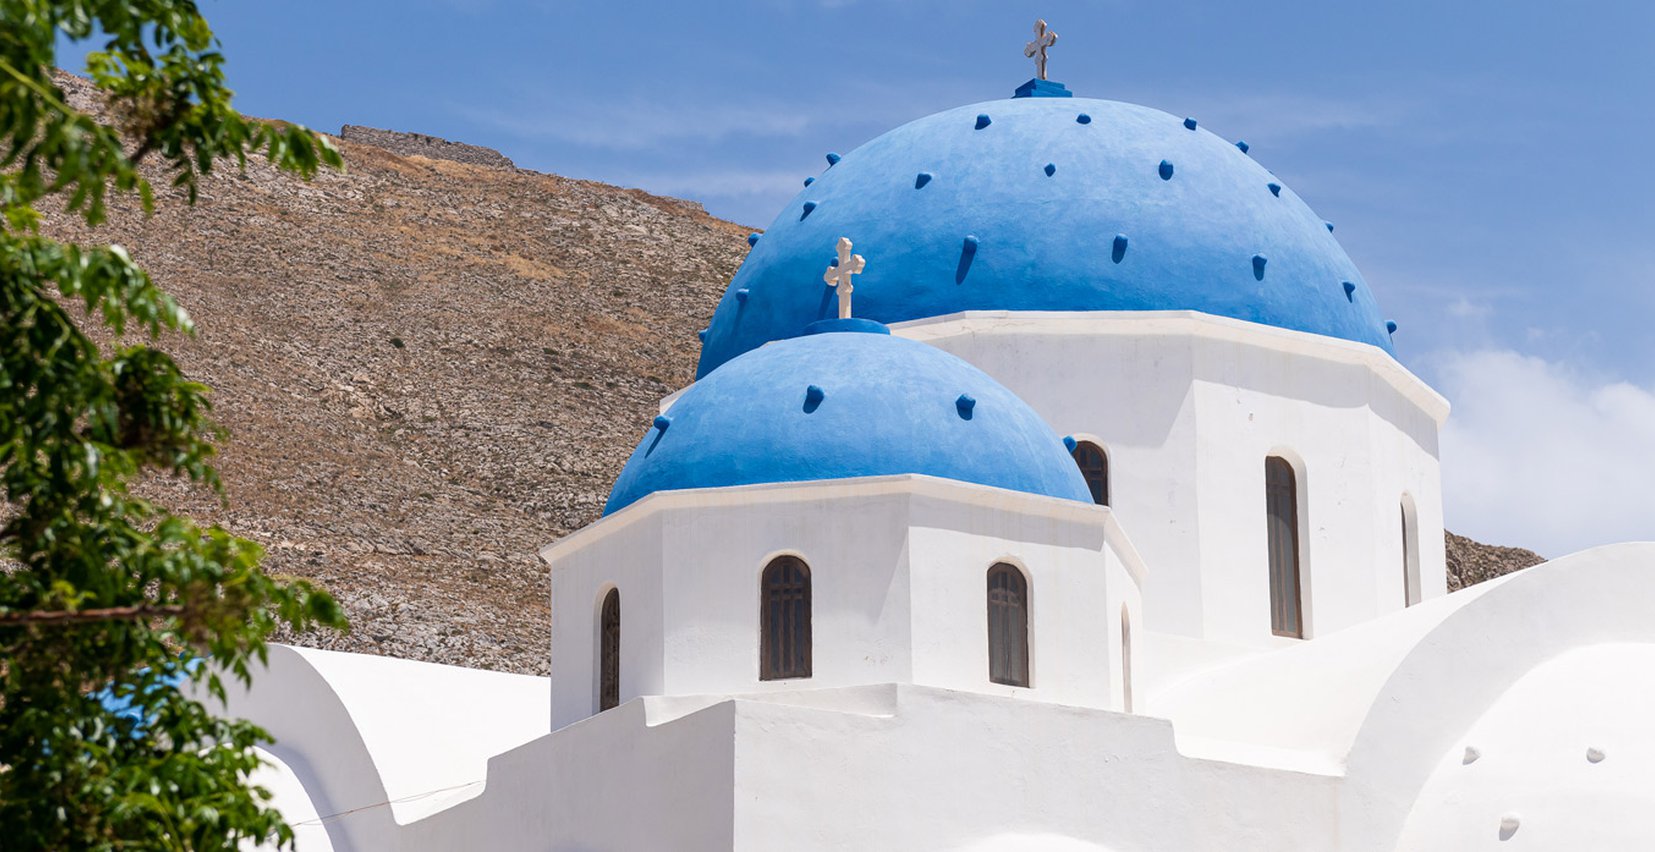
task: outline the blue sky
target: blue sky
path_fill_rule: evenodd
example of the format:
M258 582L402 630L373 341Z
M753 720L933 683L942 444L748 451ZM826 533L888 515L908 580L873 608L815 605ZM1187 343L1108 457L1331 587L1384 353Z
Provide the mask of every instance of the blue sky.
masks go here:
M1006 96L1033 71L1020 51L1035 17L1044 16L1060 34L1050 73L1080 95L1132 101L1195 117L1216 134L1249 141L1254 155L1330 221L1399 330L1398 356L1459 406L1443 447L1450 527L1556 554L1610 537L1655 539L1655 151L1655 3L1624 2L1179 2L1175 0L875 2L786 0L744 3L521 3L492 0L205 2L202 7L222 38L240 109L336 132L343 122L422 132L498 148L521 166L700 200L717 215L762 228L830 150L844 152L902 122L956 105ZM1581 503L1559 517L1531 487L1576 494ZM1629 480L1615 489L1584 487L1575 471L1597 469Z

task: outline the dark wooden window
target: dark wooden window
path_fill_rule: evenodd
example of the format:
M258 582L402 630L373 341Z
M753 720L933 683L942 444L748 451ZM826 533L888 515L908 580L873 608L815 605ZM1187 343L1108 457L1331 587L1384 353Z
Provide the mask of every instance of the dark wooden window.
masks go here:
M1107 455L1102 448L1089 442L1080 442L1075 445L1072 455L1090 490L1093 499L1096 504L1106 506L1110 505L1109 461Z
M599 712L619 705L621 617L620 612L620 598L618 589L611 588L606 594L601 605L600 624L600 637Z
M1020 569L1005 563L997 563L987 572L987 613L990 680L995 683L1026 687L1029 683L1028 642L1028 592L1026 579Z
M809 678L812 674L811 578L809 568L801 559L791 556L775 558L764 570L761 580L761 680Z
M1273 456L1266 459L1267 522L1270 594L1272 631L1277 635L1303 638L1301 601L1297 489L1294 469L1285 459Z

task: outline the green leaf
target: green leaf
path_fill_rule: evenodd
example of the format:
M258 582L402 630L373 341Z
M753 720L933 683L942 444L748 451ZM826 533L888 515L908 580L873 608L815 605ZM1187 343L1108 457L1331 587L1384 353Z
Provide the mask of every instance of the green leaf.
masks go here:
M191 0L0 0L0 251L0 500L0 617L55 615L58 621L0 621L0 841L9 849L233 849L261 841L291 846L293 835L262 790L247 786L266 732L243 721L219 718L179 684L200 681L210 701L223 702L222 673L244 683L258 674L274 630L345 629L343 614L334 598L305 582L271 577L260 570L261 547L217 527L204 527L131 494L130 483L145 475L180 476L218 488L213 462L223 433L212 423L209 388L188 379L161 346L165 335L195 328L188 314L120 246L63 244L40 235L40 204L48 201L94 227L108 215L111 197L135 196L145 215L158 203L149 181L166 178L193 204L201 177L226 160L241 169L253 153L301 179L343 163L330 141L301 127L253 121L235 113L212 31ZM101 49L88 55L87 71L108 96L111 125L71 108L50 75L58 44L97 38ZM116 712L105 698L127 701L137 718ZM131 326L150 344L134 346L122 337ZM213 662L192 668L179 653Z

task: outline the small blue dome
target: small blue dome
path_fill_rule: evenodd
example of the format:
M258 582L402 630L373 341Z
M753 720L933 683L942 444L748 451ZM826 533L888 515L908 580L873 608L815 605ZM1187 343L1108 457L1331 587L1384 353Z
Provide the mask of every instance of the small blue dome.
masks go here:
M689 388L649 429L618 477L604 511L607 515L655 491L902 474L922 474L1090 503L1089 491L1059 436L1021 399L977 368L932 346L880 333L816 333L741 354Z
M798 336L809 322L832 315L835 299L821 279L839 237L848 236L867 259L867 272L855 281L855 314L888 323L974 310L1077 311L1191 310L1366 343L1391 351L1389 334L1368 287L1321 217L1241 149L1194 122L1142 106L1094 99L1031 97L963 106L911 122L858 147L827 168L780 213L736 274L706 334L698 375L766 342Z

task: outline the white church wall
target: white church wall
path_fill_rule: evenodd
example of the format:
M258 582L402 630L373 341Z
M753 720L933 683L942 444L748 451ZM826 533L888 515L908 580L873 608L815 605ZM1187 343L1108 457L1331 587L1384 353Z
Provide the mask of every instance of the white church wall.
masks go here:
M1120 667L1120 640L1111 615L1125 598L1111 596L1102 510L1084 507L1063 517L1033 517L1014 506L967 505L917 498L910 550L914 629L913 683L1102 708L1119 706L1113 685ZM1029 686L1025 688L990 682L987 622L987 577L990 567L1003 562L1019 569L1028 585Z
M1166 721L1098 710L899 685L886 712L853 714L751 701L735 702L735 850L891 849L942 850L973 848L990 837L1035 836L1095 844L1106 849L1193 852L1335 848L1337 777L1266 769L1180 757Z
M1147 629L1193 637L1267 647L1280 643L1270 632L1263 479L1264 459L1275 452L1296 460L1301 476L1301 583L1309 636L1333 631L1403 606L1399 506L1405 491L1416 500L1424 594L1441 594L1444 574L1436 429L1448 410L1443 400L1378 348L1195 313L1034 313L976 312L900 324L894 332L930 343L968 360L1018 393L1061 433L1097 437L1110 454L1111 504L1153 571L1145 587Z
M1305 637L1323 635L1401 608L1405 603L1400 515L1402 494L1416 494L1416 506L1440 506L1434 446L1402 431L1404 427L1422 428L1430 423L1394 423L1378 414L1396 393L1388 384L1371 382L1366 368L1263 347L1237 347L1226 342L1196 339L1199 377L1193 385L1199 426L1197 460L1202 522L1203 584L1210 601L1225 601L1205 612L1205 636L1232 641L1271 641L1265 503L1265 458L1274 455L1287 459L1296 470L1300 504L1299 563ZM1437 580L1431 595L1443 594L1441 560L1432 559L1426 578ZM1426 526L1421 539L1442 540L1439 514L1434 536Z
M1166 721L1099 710L908 685L889 684L719 700L681 714L672 712L676 699L642 698L546 735L492 758L482 794L406 825L386 821L331 839L333 847L412 852L464 849L640 849L707 850L958 849L995 837L1064 839L1108 849L1149 849L1188 852L1334 848L1339 777L1182 757Z
M397 852L450 852L464 850L733 850L733 805L736 752L731 748L734 704L726 701L669 721L648 718L648 699L638 698L495 757L490 763L485 794L356 848Z
M904 680L909 676L908 585L906 557L907 495L848 488L829 493L769 490L741 501L668 510L663 515L663 550L670 565L665 572L668 677L663 694L751 692ZM760 680L761 572L775 558L789 555L801 558L809 568L811 584L812 674L809 679Z
M622 589L621 700L637 695L744 694L889 682L921 682L958 689L1011 690L988 682L986 656L986 572L996 561L1011 561L1035 576L1031 653L1039 678L1029 694L1042 699L1111 707L1121 703L1119 611L1123 605L1139 611L1138 577L1118 552L1105 556L1109 534L1125 540L1107 509L924 476L900 476L658 493L542 551L553 573L553 727L560 727L594 713L598 599L610 583ZM807 679L759 680L761 572L781 554L801 557L811 569L813 675ZM644 665L644 673L628 676L628 665Z
M619 700L623 701L641 694L659 694L665 690L663 597L664 568L659 517L637 514L609 526L610 535L582 536L582 547L568 551L551 570L552 632L550 650L552 727L561 726L598 712L598 636L602 598L611 587L619 590L621 621Z

